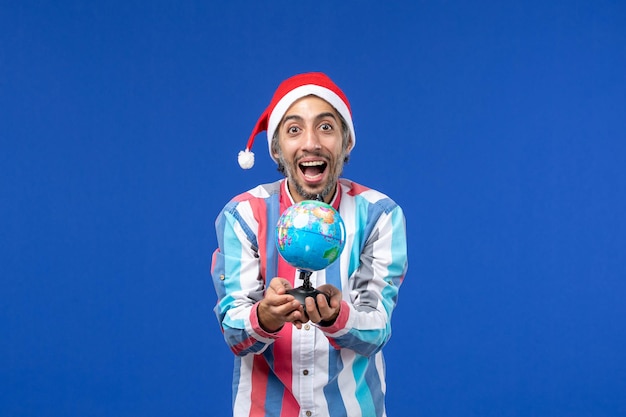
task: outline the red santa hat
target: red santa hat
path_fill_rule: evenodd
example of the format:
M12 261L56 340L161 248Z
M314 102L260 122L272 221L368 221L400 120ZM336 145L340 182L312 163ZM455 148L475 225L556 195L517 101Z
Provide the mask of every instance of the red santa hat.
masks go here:
M352 119L350 105L346 96L336 84L325 74L317 72L296 75L282 82L277 89L270 103L258 120L250 136L245 150L239 152L238 161L242 169L250 169L254 164L254 154L251 150L256 135L267 130L268 149L271 157L276 161L272 154L271 147L272 138L285 113L294 102L305 96L314 95L323 99L333 106L344 119L349 129L352 139L352 147L354 147L356 139Z

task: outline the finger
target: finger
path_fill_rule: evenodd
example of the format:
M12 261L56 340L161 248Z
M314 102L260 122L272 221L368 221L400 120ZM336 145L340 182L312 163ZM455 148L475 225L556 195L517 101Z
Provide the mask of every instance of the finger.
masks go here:
M318 287L318 290L326 294L327 294L331 301L327 304L332 307L335 303L334 299L335 300L340 302L342 295L341 291L335 287L329 284L325 284Z
M320 314L321 320L326 320L334 315L334 309L329 303L325 295L321 294L318 294L316 299L317 301L317 307Z
M287 280L280 278L276 278L274 279L273 279L270 285L275 293L282 295L292 288L291 284Z
M327 294L317 294L316 298L318 307L321 311L322 308L326 309L330 307L330 302L326 295Z
M300 309L295 309L288 312L283 316L283 320L286 322L290 322L297 326L299 324L297 323L302 323L304 319L304 312Z
M340 292L337 293L333 294L332 293L330 300L331 301L327 304L333 309L336 309L340 307L342 300L342 296Z
M275 279L271 281L270 286L270 287L274 293L279 294L284 294L285 290L285 288L283 284L280 280L276 279Z
M302 309L298 301L294 299L292 299L277 305L273 306L275 313L282 316L287 318L295 312L296 312Z
M297 310L291 313L291 320L298 328L302 325L304 318L304 314L301 310Z
M320 322L322 318L314 300L313 297L309 297L305 298L306 312L310 320L315 323L319 323Z

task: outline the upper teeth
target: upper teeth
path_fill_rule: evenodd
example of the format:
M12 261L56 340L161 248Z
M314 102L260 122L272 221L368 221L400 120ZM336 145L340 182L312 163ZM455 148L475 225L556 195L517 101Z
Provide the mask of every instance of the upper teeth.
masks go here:
M302 162L301 165L306 166L319 166L324 164L324 162L322 161L309 161L305 162Z

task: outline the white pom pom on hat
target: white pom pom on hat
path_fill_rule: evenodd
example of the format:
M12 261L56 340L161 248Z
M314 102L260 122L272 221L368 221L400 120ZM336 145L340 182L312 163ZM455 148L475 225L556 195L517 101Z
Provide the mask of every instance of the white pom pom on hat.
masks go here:
M242 169L249 169L253 167L254 163L254 153L247 149L239 152L238 157L238 162Z
M245 150L239 152L238 159L239 165L244 169L251 169L254 164L254 154L251 150L256 135L267 130L268 149L271 157L277 162L272 154L271 147L272 138L285 113L293 103L303 97L310 95L315 95L325 100L334 107L345 120L352 138L352 147L354 147L356 140L349 101L340 88L325 74L318 72L313 72L296 75L282 82L277 89L270 103L258 120L250 136Z

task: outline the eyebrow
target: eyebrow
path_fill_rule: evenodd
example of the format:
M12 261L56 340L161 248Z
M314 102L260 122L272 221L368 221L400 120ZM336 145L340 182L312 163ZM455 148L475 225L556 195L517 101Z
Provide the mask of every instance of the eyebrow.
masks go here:
M324 112L315 116L314 120L318 120L330 117L331 118L337 122L337 118L335 116L332 112ZM281 125L290 120L294 120L300 122L304 121L304 120L301 116L297 115L288 115L286 116L285 116L281 123Z
M284 117L280 124L283 125L288 121L291 120L295 120L300 122L304 120L301 116L295 115L288 115Z
M325 112L318 115L317 115L315 119L317 120L330 117L331 118L336 121L337 121L337 118L336 118L334 113L330 112Z

